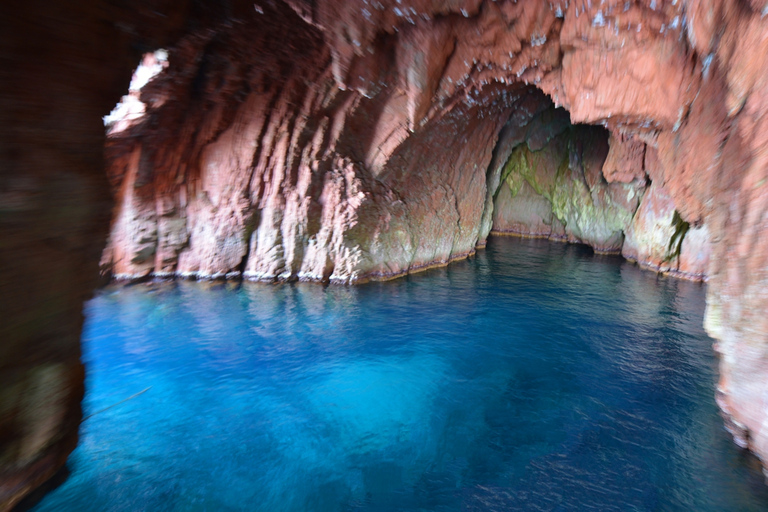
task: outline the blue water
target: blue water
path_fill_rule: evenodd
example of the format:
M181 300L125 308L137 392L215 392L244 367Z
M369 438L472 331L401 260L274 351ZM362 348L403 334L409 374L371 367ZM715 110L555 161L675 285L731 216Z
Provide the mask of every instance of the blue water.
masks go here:
M644 510L748 511L768 509L768 494L756 461L731 444L713 401L717 362L702 326L705 288L699 284L660 277L615 258L595 256L580 246L495 238L488 248L470 260L395 281L355 287L176 282L107 288L87 305L83 356L88 368L85 414L80 445L70 458L71 477L37 506L36 511L325 511ZM147 392L99 413L105 408L148 387Z

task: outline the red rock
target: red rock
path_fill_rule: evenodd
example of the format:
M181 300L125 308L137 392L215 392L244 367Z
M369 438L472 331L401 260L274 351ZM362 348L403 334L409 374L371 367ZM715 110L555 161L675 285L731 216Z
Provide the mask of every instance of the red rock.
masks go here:
M631 224L626 231L626 239L621 253L624 257L637 262L642 266L661 272L694 280L706 279L710 250L708 229L704 226L692 228L680 218L673 199L663 186L654 181L646 192Z
M641 141L630 138L620 134L611 134L609 141L610 150L603 166L602 172L606 180L610 183L615 182L630 183L635 180L643 180L645 177L645 168L644 164L645 150L645 144Z
M682 242L680 253L678 259L678 272L684 277L696 280L705 280L707 279L711 253L711 237L707 225L703 225L698 227L691 227L687 232Z

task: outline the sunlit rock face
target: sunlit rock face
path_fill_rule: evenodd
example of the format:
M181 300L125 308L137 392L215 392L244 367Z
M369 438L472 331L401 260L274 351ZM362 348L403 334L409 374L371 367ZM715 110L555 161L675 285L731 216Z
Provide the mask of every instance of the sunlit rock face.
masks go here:
M116 206L102 270L113 276L179 275L216 276L238 273L252 279L299 279L347 282L389 277L465 256L484 244L490 231L535 235L587 243L599 250L619 252L649 268L709 280L707 326L722 356L718 400L739 443L768 458L768 408L763 397L768 387L768 210L768 74L768 32L761 3L730 0L535 1L339 0L252 2L137 2L130 5L96 1L62 3L60 24L37 16L44 9L33 0L0 16L3 55L10 59L2 71L1 214L5 322L0 377L0 413L1 504L13 502L59 468L76 437L82 379L78 345L82 302L96 283L96 262L107 226L108 190L102 169L103 130L98 121L124 91L141 52L168 49L167 66L138 91L109 131L106 144L107 174ZM58 404L39 417L39 404Z

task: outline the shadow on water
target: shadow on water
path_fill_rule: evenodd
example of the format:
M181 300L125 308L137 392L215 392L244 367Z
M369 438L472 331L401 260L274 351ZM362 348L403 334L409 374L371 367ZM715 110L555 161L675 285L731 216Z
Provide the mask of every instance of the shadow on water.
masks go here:
M33 510L187 511L208 510L322 511L353 510L656 510L744 511L768 509L768 495L758 464L735 447L724 430L713 398L717 367L710 340L702 330L705 285L656 276L615 257L593 255L589 248L534 240L495 239L472 259L389 282L350 287L291 284L172 282L109 287L88 304L83 353L89 369L84 413L100 412L83 423L80 445L70 459L71 478L43 499ZM147 392L115 407L106 407L149 387Z

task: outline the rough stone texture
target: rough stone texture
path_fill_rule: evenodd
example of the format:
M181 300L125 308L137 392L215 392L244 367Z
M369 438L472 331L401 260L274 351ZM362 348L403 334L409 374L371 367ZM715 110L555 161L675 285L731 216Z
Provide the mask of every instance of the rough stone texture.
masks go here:
M350 84L339 88L332 54L318 29L303 22L292 10L278 4L277 11L265 7L239 24L188 37L170 51L168 70L143 89L140 98L146 105L147 115L111 128L107 148L109 171L118 203L109 244L101 263L119 278L173 273L185 276L223 276L241 272L245 277L259 279L303 279L353 282L372 277L385 278L471 254L477 246L486 190L484 177L499 130L519 98L528 92L523 85L508 87L470 87L441 104L431 103L458 39L457 32L478 21L455 15L435 24L407 25L371 44L369 54L348 64L356 68ZM263 51L244 52L238 49L249 45Z
M117 277L172 274L211 277L240 274L253 279L312 279L348 282L392 276L464 256L484 244L493 220L504 222L493 210L502 166L522 135L532 153L540 152L571 120L559 109L520 132L519 128L549 106L525 84L536 84L566 106L576 120L604 123L613 129L607 161L597 154L590 174L559 182L548 194L565 239L588 243L602 251L619 251L645 181L643 138L654 144L660 128L679 128L684 103L695 97L690 89L700 83L684 45L679 45L681 6L663 4L658 12L642 4L568 7L538 3L476 2L461 8L439 2L381 3L373 7L362 1L289 3L296 15L279 6L261 7L235 27L226 24L204 33L190 35L171 51L169 69L142 92L148 114L135 122L121 122L110 134L107 152L119 206L102 267ZM495 148L498 125L513 111ZM499 231L540 232L498 224ZM262 50L245 54L237 49L247 44ZM658 74L653 66L669 66L670 73ZM484 210L474 198L486 195ZM280 69L277 75L261 73L266 69Z
M571 126L567 121L567 113L561 109L548 108L525 125L525 142L512 151L501 171L501 184L497 190L488 189L494 197L492 234L517 234L527 236L538 236L587 244L601 252L620 252L623 244L625 229L631 222L645 187L644 180L629 184L618 183L608 184L601 173L608 152L606 131L600 128L585 126ZM566 123L557 122L564 117ZM546 130L547 137L540 135Z
M706 226L692 228L678 216L673 200L662 186L655 182L650 185L643 198L640 206L626 232L626 238L622 251L623 256L653 270L691 279L705 279L709 260L710 248L708 231Z
M706 280L710 252L709 233L705 225L692 227L679 216L672 198L659 182L648 184L645 164L646 144L629 137L612 135L607 139L611 150L605 151L606 133L582 126L575 127L558 121L568 114L561 109L546 109L547 99L540 99L546 108L531 118L518 116L501 131L496 154L506 156L506 163L499 165L494 161L489 172L488 189L493 217L492 234L531 236L588 244L600 252L617 252L649 269L693 280ZM656 150L651 148L648 153L648 162L654 174L659 175ZM585 148L591 150L585 161L582 154ZM548 138L540 137L546 131Z
M611 134L609 141L610 148L602 170L606 180L610 183L615 182L630 183L636 180L640 180L644 181L646 177L644 159L646 150L646 146L642 141L617 133L619 134Z
M102 269L117 274L175 273L213 276L239 270L254 278L332 279L345 282L392 276L465 255L484 243L495 219L512 219L605 248L618 248L618 232L629 232L651 265L668 236L651 236L675 210L689 229L680 245L677 269L709 275L707 325L722 356L718 401L738 442L768 458L768 290L768 74L768 28L757 0L455 1L425 0L291 0L266 2L65 0L53 6L34 0L1 8L0 17L0 229L4 320L0 383L0 508L6 508L60 467L75 442L83 383L78 344L82 302L96 283L95 266L106 229L108 195L102 172L103 129L99 120L124 91L140 54L169 44L169 67L139 93L145 116L117 124L107 142L108 176L117 208ZM567 110L573 123L601 124L610 130L610 147L577 143L589 129L571 128L529 88L536 86ZM639 187L646 175L653 186L629 221L635 204L625 187ZM549 223L542 197L565 226Z

